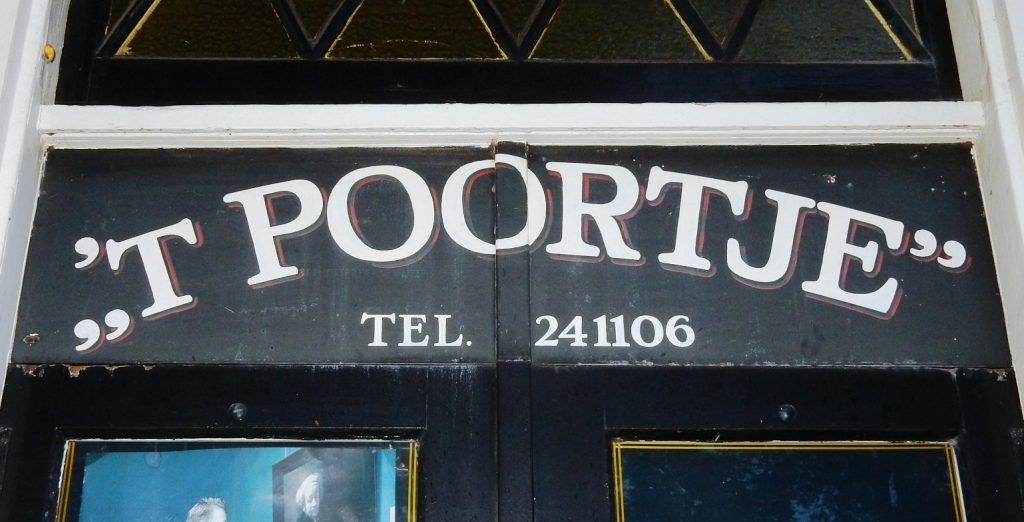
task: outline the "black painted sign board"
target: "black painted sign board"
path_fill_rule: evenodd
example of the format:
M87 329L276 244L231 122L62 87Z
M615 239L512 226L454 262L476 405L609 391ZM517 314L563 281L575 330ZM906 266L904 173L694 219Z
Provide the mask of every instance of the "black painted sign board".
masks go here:
M528 347L518 357L544 363L755 365L878 365L1004 367L1010 365L1005 328L976 171L967 145L910 145L766 147L561 147L501 143L496 148L227 150L51 150L47 157L25 276L13 360L18 363L215 363L288 364L493 362L509 341Z

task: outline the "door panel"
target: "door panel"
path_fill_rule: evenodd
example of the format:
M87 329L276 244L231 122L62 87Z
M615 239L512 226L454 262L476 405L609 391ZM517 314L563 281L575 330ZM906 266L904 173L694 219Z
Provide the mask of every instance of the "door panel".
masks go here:
M1016 395L1010 378L1001 373L982 370L956 373L941 370L688 368L651 368L596 366L535 366L532 373L533 413L535 520L615 520L615 441L859 441L905 441L950 442L956 450L968 520L1022 520L1017 487L1001 487L997 484L1015 484L1012 446L1009 429L1020 422L1018 409L992 410L991 406Z

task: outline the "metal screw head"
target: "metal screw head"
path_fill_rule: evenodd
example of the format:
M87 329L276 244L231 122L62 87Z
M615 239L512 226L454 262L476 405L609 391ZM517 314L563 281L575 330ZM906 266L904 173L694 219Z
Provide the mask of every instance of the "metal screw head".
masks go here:
M27 345L31 346L39 342L41 338L40 334L36 333L30 333L23 337L22 341Z
M791 404L784 404L779 406L778 411L778 415L779 419L785 422L789 421L795 417L796 413L796 408Z
M246 416L247 412L247 406L242 403L234 403L229 406L229 411L234 418L239 421L243 420Z

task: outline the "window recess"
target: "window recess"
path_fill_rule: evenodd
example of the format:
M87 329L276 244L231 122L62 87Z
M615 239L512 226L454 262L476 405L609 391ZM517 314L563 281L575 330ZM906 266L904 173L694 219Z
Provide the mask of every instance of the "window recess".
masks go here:
M56 99L60 104L151 105L230 103L649 102L960 100L960 91L944 5L939 0L619 0L597 3L580 0L275 0L208 2L200 0L71 0Z

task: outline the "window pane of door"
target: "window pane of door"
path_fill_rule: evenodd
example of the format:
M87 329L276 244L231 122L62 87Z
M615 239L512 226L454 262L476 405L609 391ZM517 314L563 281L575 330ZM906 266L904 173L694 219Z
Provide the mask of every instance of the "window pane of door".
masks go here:
M102 521L176 520L199 521L256 520L287 522L356 520L375 522L415 521L416 441L352 441L321 443L282 442L278 443L139 441L124 442L70 441L67 446L58 521Z
M868 522L924 520L936 522L963 522L953 446L945 443L722 443L614 441L613 446L614 485L617 521L645 521L670 520L716 522L747 521L797 522L863 521Z

